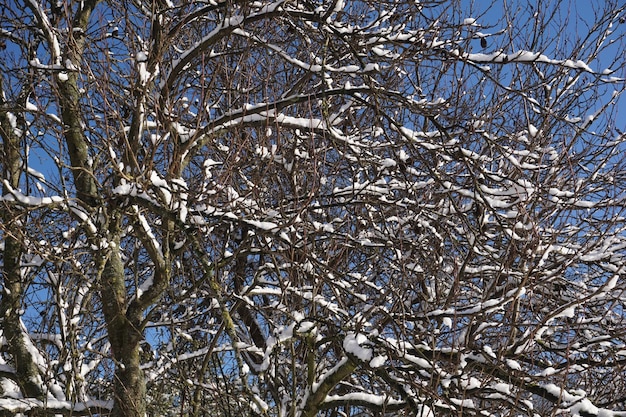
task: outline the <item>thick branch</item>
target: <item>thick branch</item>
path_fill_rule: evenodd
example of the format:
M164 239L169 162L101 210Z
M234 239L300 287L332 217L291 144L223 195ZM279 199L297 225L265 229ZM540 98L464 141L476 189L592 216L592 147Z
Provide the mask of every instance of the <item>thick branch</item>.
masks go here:
M83 114L80 102L80 96L78 84L79 74L77 70L81 66L82 56L86 40L84 34L87 30L89 19L93 10L97 4L99 0L91 0L83 2L73 21L74 30L69 33L65 60L73 66L68 73L67 79L58 78L59 98L62 118L65 129L64 133L69 153L73 176L78 198L88 206L94 207L98 204L97 191L97 186L90 162L89 147L89 142L85 136L83 124Z
M339 383L352 374L353 371L357 368L358 364L348 357L347 357L342 360L345 361L329 374L325 375L323 381L309 394L303 407L302 417L315 417L321 408L329 392Z
M7 208L1 211L0 217L4 242L2 254L2 267L3 289L0 300L0 326L3 336L6 340L15 366L17 381L26 396L42 399L44 395L41 376L33 355L32 344L21 323L22 298L27 287L21 265L23 250L21 237L23 225L22 220L26 218L25 212L16 207ZM2 177L5 182L2 187L2 196L8 194L14 189L19 187L23 167L20 149L22 142L22 137L17 134L18 130L11 125L10 115L6 108L2 79L0 76L0 134L3 143L2 168ZM19 117L21 132L25 132L25 124L23 117Z

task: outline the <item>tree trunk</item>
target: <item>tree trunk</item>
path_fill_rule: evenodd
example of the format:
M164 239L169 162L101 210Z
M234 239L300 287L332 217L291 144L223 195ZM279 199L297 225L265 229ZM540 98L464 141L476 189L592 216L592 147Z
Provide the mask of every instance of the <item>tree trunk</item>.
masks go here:
M43 383L29 344L28 334L23 331L20 319L20 312L24 289L20 273L20 263L21 252L20 243L13 238L7 236L3 253L4 266L3 270L5 291L4 289L0 303L0 314L2 318L2 333L5 338L15 366L17 381L24 395L28 397L42 400L44 396Z
M111 349L116 365L114 388L115 399L112 417L144 417L146 413L145 386L145 380L143 372L140 368L139 346L142 339L142 333L140 327L140 317L128 318L126 307L127 303L124 270L119 251L119 239L116 239L115 244L110 250L103 272L101 282L101 295L103 307Z
M33 354L34 350L29 346L31 342L21 323L21 313L23 298L27 285L21 265L23 250L21 238L23 230L22 221L27 218L27 212L17 209L9 209L5 207L0 214L0 222L4 239L4 245L2 249L2 269L0 273L3 290L0 293L0 330L7 343L15 369L17 382L24 396L43 400L44 396L43 382ZM2 96L0 100L0 138L2 142L1 153L3 157L0 162L2 178L4 182L2 188L2 196L9 195L12 189L19 189L22 170L21 143L22 137L18 135L12 125L10 114L6 109L8 105ZM23 133L25 125L23 118L19 117L19 125ZM0 77L0 94L5 91ZM22 97L27 97L27 93L23 93Z
M109 327L109 332L115 332L128 342L116 347L117 352L115 356L118 362L115 374L115 400L112 417L144 417L146 414L146 393L145 380L143 372L140 368L139 344L140 338L135 330L126 325L122 325L118 328L114 325Z

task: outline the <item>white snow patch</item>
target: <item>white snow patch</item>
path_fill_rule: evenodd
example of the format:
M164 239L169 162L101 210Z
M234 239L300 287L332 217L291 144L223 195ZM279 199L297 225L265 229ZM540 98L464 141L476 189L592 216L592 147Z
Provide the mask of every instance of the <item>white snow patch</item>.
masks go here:
M24 195L23 193L16 189L13 189L7 180L3 180L3 184L10 194L0 197L0 202L1 200L8 201L16 201L23 205L34 206L44 206L62 202L63 198L59 196L45 197L36 197Z
M38 111L38 107L33 103L29 100L27 100L26 105L26 107L25 105L27 111L35 112Z
M385 395L378 395L369 393L361 392L354 392L341 395L328 395L325 400L325 402L342 401L360 401L379 406L385 405L398 404L402 404L402 400L397 400ZM422 416L426 417L427 413Z
M511 359L506 359L505 361L507 365L510 369L521 371L522 369L521 365L516 361Z
M371 361L373 356L373 352L372 348L363 345L367 343L368 341L367 337L364 334L360 333L349 332L346 336L343 342L343 347L346 352L351 354L363 361Z
M153 274L151 274L137 289L137 298L140 298L143 294L143 293L147 291L152 287L153 283Z
M307 320L304 320L299 323L297 329L296 327L296 332L299 333L307 333L311 331L315 327L315 323Z
M246 223L256 228L264 230L269 231L277 230L279 227L279 225L275 223L271 222L264 221L250 220L244 220Z
M493 388L497 391L506 395L510 395L511 393L510 385L509 384L501 383L495 383L493 386Z
M372 359L369 364L371 368L376 368L382 366L386 361L388 359L387 356L383 355L379 356L377 356Z

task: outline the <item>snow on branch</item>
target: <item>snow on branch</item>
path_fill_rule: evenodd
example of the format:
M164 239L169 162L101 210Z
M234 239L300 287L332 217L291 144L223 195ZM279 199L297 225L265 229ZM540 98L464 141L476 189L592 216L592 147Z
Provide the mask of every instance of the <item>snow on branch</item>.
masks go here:
M49 399L43 401L35 399L18 399L0 398L0 409L9 412L17 414L22 413L36 412L40 415L45 415L54 416L58 415L67 416L90 416L110 412L113 407L113 401L90 400L85 402L73 403L69 401L61 401Z

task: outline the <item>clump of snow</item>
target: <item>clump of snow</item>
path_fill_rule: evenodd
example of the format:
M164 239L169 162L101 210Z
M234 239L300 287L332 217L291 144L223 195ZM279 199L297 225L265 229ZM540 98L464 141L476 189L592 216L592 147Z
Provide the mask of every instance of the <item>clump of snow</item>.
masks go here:
M38 111L38 106L30 101L31 100L27 100L26 105L26 110L29 111L33 112Z
M549 376L554 374L558 371L554 368L552 367L548 367L541 371L542 372L538 375L545 377L545 376Z
M382 366L386 361L388 359L387 356L381 355L382 356L377 356L370 360L372 361L369 362L369 366L373 368L376 368Z
M244 220L246 223L258 229L269 231L277 230L279 227L279 225L275 223L271 222L264 221L250 220Z
M466 53L462 55L469 60L477 63L494 62L506 63L507 62L537 62L560 66L566 68L584 71L590 73L596 73L583 61L579 60L575 61L567 59L563 60L552 59L547 56L540 53L523 50L521 50L511 54L505 54L499 51L490 54L476 53Z
M316 324L312 322L307 320L304 320L299 323L297 329L296 327L296 331L299 333L307 333L314 329L315 325Z
M396 166L396 161L390 158L384 158L380 163L381 167L386 168L391 168Z
M363 361L367 362L371 361L373 356L373 352L372 348L367 346L368 339L364 334L360 333L349 332L346 336L343 342L343 347L346 352L351 354Z
M152 287L154 275L152 274L137 288L137 292L136 294L139 299L146 291L147 291Z
M370 393L362 392L354 392L341 395L330 395L326 397L325 402L342 401L361 401L380 406L385 405L402 404L401 400L391 398L387 395L378 395ZM428 414L423 414L424 417L431 416ZM421 416L421 414L417 414L417 416Z
M512 359L506 359L505 361L507 365L510 369L521 371L522 369L520 364L516 361Z

